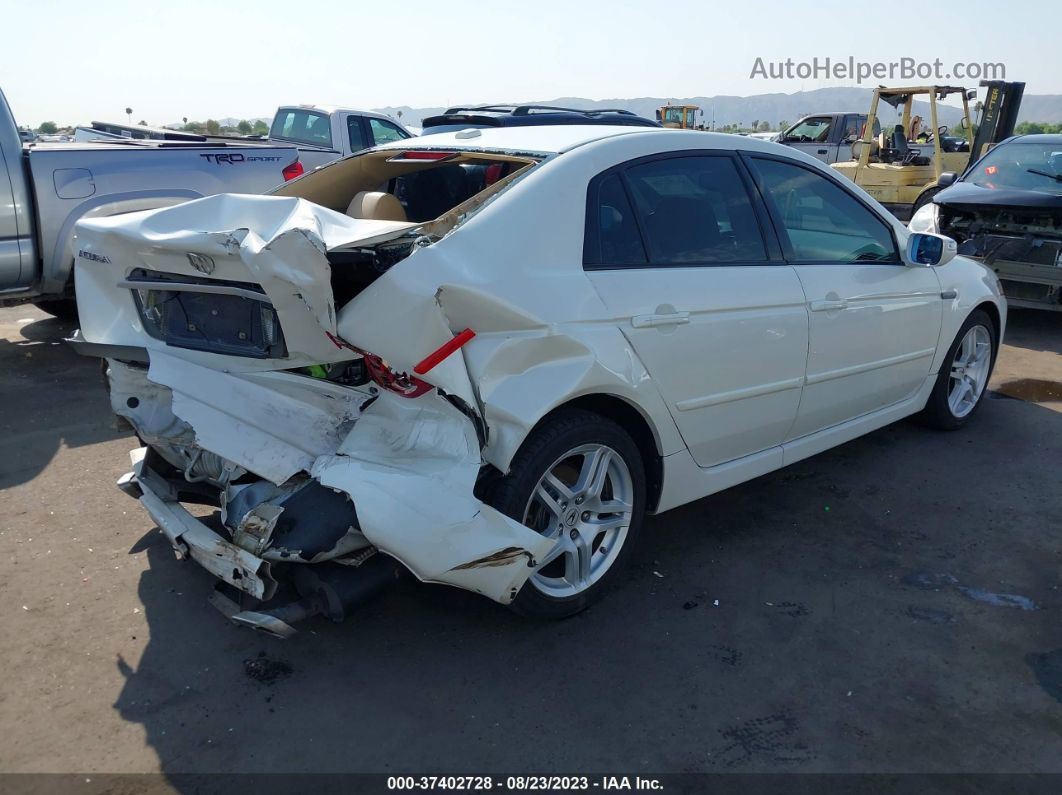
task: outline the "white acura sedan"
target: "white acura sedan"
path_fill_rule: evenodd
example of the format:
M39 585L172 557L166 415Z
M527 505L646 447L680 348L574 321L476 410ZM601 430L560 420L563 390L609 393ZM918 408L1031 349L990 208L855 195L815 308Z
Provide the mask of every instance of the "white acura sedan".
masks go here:
M659 513L766 473L913 414L944 430L969 422L982 398L1005 325L1006 306L992 272L956 254L953 240L909 232L863 191L794 149L745 137L689 131L567 126L467 130L381 145L318 169L266 196L219 195L163 209L83 221L76 236L81 350L106 358L113 409L133 425L142 444L120 486L139 500L181 557L194 559L228 585L215 601L236 621L284 636L298 618L320 612L337 620L399 567L423 580L467 588L534 617L563 617L585 608L616 580L649 513ZM220 508L216 522L196 518L181 503L203 503ZM277 596L278 581L292 580L297 596Z

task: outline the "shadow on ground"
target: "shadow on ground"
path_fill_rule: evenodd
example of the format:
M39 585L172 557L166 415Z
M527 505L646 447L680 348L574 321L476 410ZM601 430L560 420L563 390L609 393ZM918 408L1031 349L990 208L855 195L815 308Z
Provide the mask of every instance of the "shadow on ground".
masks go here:
M563 623L532 623L470 593L408 581L340 626L314 618L291 641L275 641L229 625L205 602L212 580L195 565L179 563L157 529L137 542L150 559L138 585L151 636L140 661L115 660L126 681L114 704L123 719L140 724L165 773L350 771L393 773L781 772L978 771L1061 772L1062 706L1056 701L1062 626L1059 622L1058 461L1062 459L1062 415L1018 400L991 400L973 425L952 434L932 433L909 423L894 425L802 463L652 519L631 573L603 603ZM983 599L978 594L1021 596L1036 607Z
M62 341L76 326L53 318L21 325L18 335L11 338L0 337L0 392L3 396L3 411L0 415L0 488L6 488L32 480L48 465L61 445L77 447L117 438L126 435L115 430L99 360L79 356Z
M1047 351L1062 355L1062 312L1022 308L1010 308L1008 312L1007 325L1004 337L1005 345L1037 351Z

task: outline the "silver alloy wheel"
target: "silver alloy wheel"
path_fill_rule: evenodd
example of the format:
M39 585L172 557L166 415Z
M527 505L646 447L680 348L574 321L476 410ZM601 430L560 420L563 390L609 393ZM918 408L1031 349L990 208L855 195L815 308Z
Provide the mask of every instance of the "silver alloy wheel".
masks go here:
M625 541L633 514L634 483L626 462L616 451L606 445L595 443L578 446L558 458L546 471L533 491L524 512L523 524L557 541L553 549L543 557L530 580L542 594L558 598L571 597L584 591L600 579L616 560Z
M991 336L987 328L981 325L975 325L968 330L957 349L951 367L948 401L950 412L957 418L965 417L974 409L987 384L992 355L991 344Z

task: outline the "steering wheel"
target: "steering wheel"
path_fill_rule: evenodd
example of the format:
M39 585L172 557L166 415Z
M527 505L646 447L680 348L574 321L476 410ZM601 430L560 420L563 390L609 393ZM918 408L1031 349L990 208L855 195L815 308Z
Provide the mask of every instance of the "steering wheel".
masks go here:
M947 124L941 124L937 129L937 136L930 135L928 143L932 142L933 138L943 138L947 133Z

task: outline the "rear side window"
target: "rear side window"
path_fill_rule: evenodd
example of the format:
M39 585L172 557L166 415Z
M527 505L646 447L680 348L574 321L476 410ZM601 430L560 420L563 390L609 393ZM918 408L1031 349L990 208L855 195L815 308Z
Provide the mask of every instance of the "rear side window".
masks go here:
M899 256L891 231L882 219L830 179L807 168L775 160L753 158L751 162L762 181L768 202L772 204L788 238L791 259L797 262L826 263L876 262L899 262Z
M712 264L763 261L767 259L763 240L747 190L731 157L715 156L690 156L659 159L632 166L625 173L645 234L650 261L654 264Z
M409 136L397 126L385 120L374 118L368 119L375 146L407 138Z
M597 232L595 243L597 248L590 256L597 264L610 265L641 265L648 261L636 218L619 173L615 172L600 180L597 186L596 208L590 210L595 213Z
M291 109L279 113L274 121L270 133L270 137L306 144L331 148L332 144L329 117L324 114L312 111L299 109Z
M357 116L347 116L347 123L349 143L351 152L356 152L371 146L366 140L361 118Z

